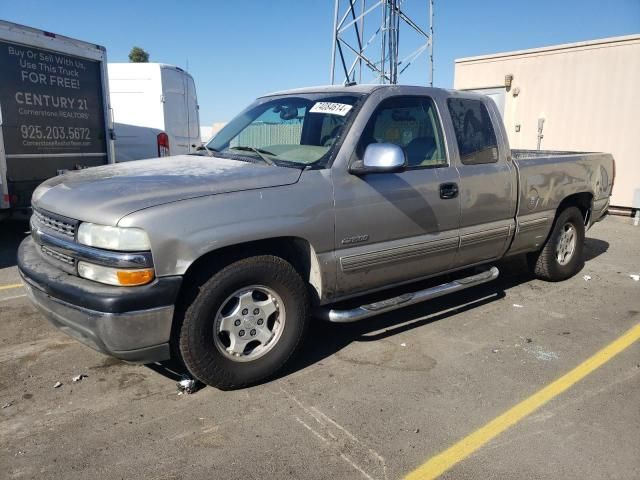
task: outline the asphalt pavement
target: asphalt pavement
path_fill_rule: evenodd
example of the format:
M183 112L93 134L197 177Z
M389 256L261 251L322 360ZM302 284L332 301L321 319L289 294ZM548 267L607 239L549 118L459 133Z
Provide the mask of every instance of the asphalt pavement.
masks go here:
M475 442L475 449L450 451L444 479L640 479L640 341L633 342L572 383L501 431L491 422L532 397L640 324L640 283L629 276L640 273L640 227L633 227L629 219L610 217L587 232L585 269L572 279L559 283L547 283L530 278L520 257L498 264L502 274L495 282L352 325L316 324L299 360L278 378L258 386L229 393L206 387L190 395L178 395L175 371L127 364L92 351L48 325L27 300L15 266L15 250L28 225L5 221L0 228L0 478L75 479L143 478L148 479L399 479L462 440ZM71 380L80 373L88 376L77 382ZM473 432L494 432L486 438Z

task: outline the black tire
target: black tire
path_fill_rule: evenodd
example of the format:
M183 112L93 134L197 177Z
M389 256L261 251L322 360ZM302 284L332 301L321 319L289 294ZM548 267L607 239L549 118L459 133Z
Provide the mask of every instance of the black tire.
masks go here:
M240 388L260 382L274 375L289 361L299 348L307 330L309 322L309 298L305 282L291 265L279 257L268 255L261 255L240 260L230 264L213 275L201 286L193 301L186 307L178 333L177 343L182 360L189 371L195 378L208 385L226 390ZM286 317L280 336L268 352L257 359L241 362L231 359L220 351L214 342L215 316L225 301L235 291L251 285L263 285L273 290L283 301Z
M575 207L568 207L557 216L550 234L543 248L539 251L528 255L529 264L533 274L540 279L553 282L564 280L573 276L581 270L584 264L583 256L585 233L584 219L580 210ZM566 257L564 265L559 261L557 251L563 232L569 226L575 229L576 243L572 255Z

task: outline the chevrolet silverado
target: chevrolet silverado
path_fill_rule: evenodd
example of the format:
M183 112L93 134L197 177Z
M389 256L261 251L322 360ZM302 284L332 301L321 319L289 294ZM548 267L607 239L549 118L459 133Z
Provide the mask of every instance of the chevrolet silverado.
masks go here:
M201 382L228 390L259 382L277 373L300 349L312 318L320 317L332 322L351 322L490 281L500 274L492 263L506 256L526 254L534 276L550 281L564 280L582 269L585 231L606 214L614 178L614 162L611 154L511 150L499 112L489 97L462 92L411 86L360 85L310 88L270 94L256 100L195 154L110 165L67 173L44 182L32 195L31 235L19 247L18 265L33 302L55 326L97 350L131 362L148 363L177 358ZM412 282L446 274L447 280L417 291Z

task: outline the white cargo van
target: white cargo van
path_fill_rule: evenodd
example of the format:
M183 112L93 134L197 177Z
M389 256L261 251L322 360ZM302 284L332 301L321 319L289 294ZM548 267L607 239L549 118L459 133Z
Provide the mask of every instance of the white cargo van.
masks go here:
M115 154L117 162L189 153L201 144L198 106L195 85L192 77L179 67L156 63L108 63L108 71L111 106L113 111L115 131Z

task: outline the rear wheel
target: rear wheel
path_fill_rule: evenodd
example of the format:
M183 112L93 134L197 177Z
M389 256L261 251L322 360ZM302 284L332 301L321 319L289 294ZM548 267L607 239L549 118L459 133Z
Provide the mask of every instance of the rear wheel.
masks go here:
M300 346L308 324L308 297L305 283L292 266L279 257L265 255L252 257L235 262L224 268L202 285L194 300L185 311L179 334L179 350L186 367L194 377L206 384L224 389L240 388L263 380L271 376L284 366Z
M580 271L584 263L583 256L585 232L584 219L580 210L575 207L568 207L560 213L556 219L552 230L542 250L528 255L529 263L533 272L538 278L549 281L559 281L567 279Z

